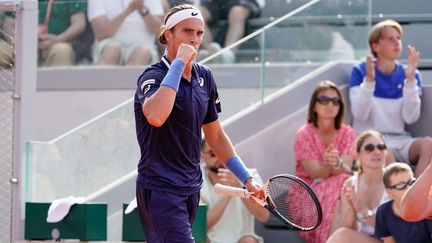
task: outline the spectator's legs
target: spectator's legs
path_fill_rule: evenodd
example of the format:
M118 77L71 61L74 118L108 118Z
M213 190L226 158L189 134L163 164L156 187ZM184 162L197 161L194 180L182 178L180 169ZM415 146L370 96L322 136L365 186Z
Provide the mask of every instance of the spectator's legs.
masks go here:
M339 198L335 206L333 218L331 228L330 226L330 230L329 235L333 234L334 231L337 230L338 226L339 228L341 224L342 226L343 216L341 208L341 202Z
M423 138L419 138L414 141L410 147L409 152L409 158L410 162L416 165L415 174L417 178L425 169L429 164L431 162L432 156L432 138L430 137L425 137Z
M257 243L259 242L258 239L253 236L244 236L237 242L240 243Z
M71 44L63 42L60 42L55 44L47 51L46 56L44 56L45 62L44 61L44 66L72 66L75 60L75 54Z
M119 62L121 54L122 48L120 44L118 43L113 42L106 44L103 49L100 57L97 63L99 65L117 65Z
M142 45L135 48L133 50L131 54L128 58L126 62L126 65L144 65L149 63L151 59L152 56L150 51L146 46Z
M225 46L227 46L237 41L243 37L245 32L245 28L246 22L250 14L250 10L243 6L239 5L234 5L230 10L228 16L228 30L225 39Z
M0 67L5 68L11 67L13 65L13 61L14 57L13 58L14 52L13 45L6 42L7 41L0 40Z
M203 6L199 6L199 9L202 14L204 20L205 26L205 33L203 37L202 46L206 49L208 49L209 45L213 42L213 36L207 24L212 18L212 16L210 12L207 8Z
M373 243L377 243L382 242L372 237L353 229L344 227L335 231L330 237L327 241L327 243L342 243L346 242L347 243L352 242Z

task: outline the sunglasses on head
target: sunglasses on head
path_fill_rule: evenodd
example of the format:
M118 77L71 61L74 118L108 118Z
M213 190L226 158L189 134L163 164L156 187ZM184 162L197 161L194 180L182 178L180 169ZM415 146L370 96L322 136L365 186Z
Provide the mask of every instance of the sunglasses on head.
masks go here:
M383 151L387 149L387 146L384 144L378 144L376 145L372 144L368 144L364 146L364 150L369 153L373 152L375 149L375 148L381 151Z
M405 189L409 186L411 186L416 180L416 178L411 178L408 182L404 183L401 183L396 185L385 187L388 189L404 190Z
M330 102L334 105L337 106L335 105L339 105L341 104L341 100L340 97L331 97L333 98L326 96L319 96L317 97L316 98L316 99L320 104L325 105L329 104Z

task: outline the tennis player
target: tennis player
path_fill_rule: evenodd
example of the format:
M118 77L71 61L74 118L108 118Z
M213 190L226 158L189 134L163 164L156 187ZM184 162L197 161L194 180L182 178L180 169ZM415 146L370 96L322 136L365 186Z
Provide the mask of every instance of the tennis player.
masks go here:
M191 5L179 5L170 9L166 14L159 38L160 43L166 44L166 52L161 61L147 68L138 80L134 105L137 137L141 152L141 156L138 166L137 189L136 195L141 222L148 242L194 242L191 229L199 203L199 194L202 183L200 164L201 128L203 130L208 144L225 165L246 187L250 191L259 194L259 185L253 178L240 158L235 152L229 139L223 130L217 115L221 110L216 85L211 72L208 68L192 62L202 41L204 30L204 23L201 13Z

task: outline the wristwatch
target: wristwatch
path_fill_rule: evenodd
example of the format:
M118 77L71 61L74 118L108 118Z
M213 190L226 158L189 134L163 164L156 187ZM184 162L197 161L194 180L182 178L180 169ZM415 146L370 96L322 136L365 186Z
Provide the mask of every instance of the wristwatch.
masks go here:
M143 7L140 12L141 15L144 16L148 15L149 13L149 9L145 7Z
M340 156L338 159L338 164L333 168L337 169L341 168L343 164L343 160Z

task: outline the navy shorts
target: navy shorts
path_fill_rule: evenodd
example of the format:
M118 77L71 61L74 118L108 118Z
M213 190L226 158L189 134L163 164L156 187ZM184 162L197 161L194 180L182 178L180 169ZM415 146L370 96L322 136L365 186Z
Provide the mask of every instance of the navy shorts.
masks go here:
M195 243L194 239L192 235L192 227L199 204L200 195L199 191L191 195L182 195L164 191L153 190L144 188L137 184L136 190L136 194L140 219L143 228L146 236L147 242L152 243L172 243L176 242L181 243Z

